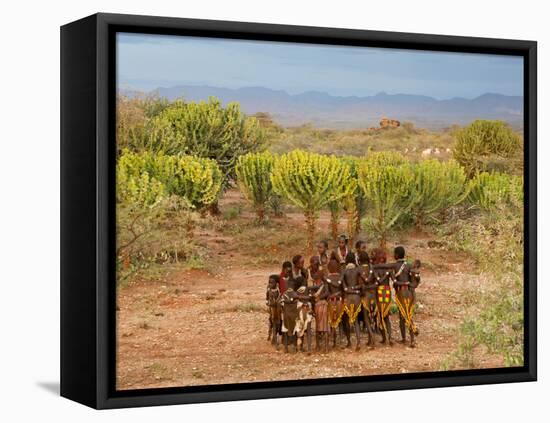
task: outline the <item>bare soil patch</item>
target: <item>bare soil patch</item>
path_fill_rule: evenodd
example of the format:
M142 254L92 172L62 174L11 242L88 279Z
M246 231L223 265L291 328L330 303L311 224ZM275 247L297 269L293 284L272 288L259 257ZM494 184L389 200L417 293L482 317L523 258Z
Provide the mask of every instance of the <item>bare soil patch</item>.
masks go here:
M373 351L362 348L360 352L339 348L324 354L315 352L311 354L276 351L267 340L267 311L264 300L267 275L280 272L280 262L300 252L298 247L303 231L301 215L291 211L286 218L274 220L265 228L254 226L252 212L244 207L242 213L219 229L200 229L196 236L209 248L214 265L211 270L184 270L172 273L161 282L141 280L120 288L118 292L117 331L117 389L132 389L348 376L390 374L440 370L442 361L457 348L459 327L467 313L475 313L479 306L475 299L485 283L478 275L464 272L472 265L465 256L449 256L445 251L430 247L432 239L427 233L411 233L404 239L391 240L404 243L410 257L419 258L427 265L422 273L423 281L417 292L419 308L415 319L420 331L415 350L397 343L392 348L378 343ZM476 367L503 367L503 359L476 349ZM230 190L219 205L243 204L238 193ZM319 231L327 231L328 214L322 214L319 224ZM396 314L392 318L393 338L398 339L398 320Z

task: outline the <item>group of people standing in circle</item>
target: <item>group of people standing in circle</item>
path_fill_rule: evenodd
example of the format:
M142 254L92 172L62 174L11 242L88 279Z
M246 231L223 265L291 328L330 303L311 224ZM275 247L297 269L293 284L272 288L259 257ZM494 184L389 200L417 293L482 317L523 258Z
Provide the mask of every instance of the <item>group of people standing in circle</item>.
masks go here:
M382 343L393 345L391 327L390 311L393 303L397 304L401 341L406 344L408 331L410 346L414 347L418 330L413 321L415 305L415 290L420 282L420 260L410 263L405 259L405 247L397 246L394 250L394 262L387 262L386 250L374 248L369 256L367 245L364 241L357 241L353 252L348 246L348 237L341 235L334 250L330 252L328 242L323 240L317 243L317 254L312 256L306 268L304 256L298 255L283 263L281 273L269 276L266 298L269 314L268 338L278 349L280 337L286 353L292 344L295 350L311 352L313 333L315 337L316 349L328 352L330 337L334 349L343 332L347 341L347 347L351 347L351 332L355 332L356 350L361 348L361 332L367 332L367 347L374 348L376 333L380 334ZM395 292L392 299L392 287Z

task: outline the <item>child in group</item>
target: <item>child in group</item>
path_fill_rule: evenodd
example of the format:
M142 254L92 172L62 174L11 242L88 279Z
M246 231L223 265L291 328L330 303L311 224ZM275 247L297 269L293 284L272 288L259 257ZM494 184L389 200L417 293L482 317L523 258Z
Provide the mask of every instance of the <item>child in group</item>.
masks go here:
M313 256L310 260L310 274L314 284L309 288L310 293L313 297L315 324L316 346L316 351L320 350L321 339L325 346L324 350L326 354L328 351L328 331L329 331L327 310L328 306L327 299L329 295L325 273L321 270L322 268L319 256Z
M370 263L370 259L367 250L367 243L364 241L360 240L355 243L356 252L355 250L355 257L356 265L360 267L360 262L359 257L361 253L362 253L366 254L366 258L367 262L365 263L369 264Z
M340 266L339 271L342 272L346 269L346 258L350 251L348 247L348 238L344 233L338 237L338 244L335 250L331 253L331 258L336 260ZM355 256L354 259L355 261Z
M336 342L337 334L339 334L339 329L344 313L344 305L342 295L342 288L341 275L339 271L339 263L333 258L328 262L327 288L328 292L327 303L327 309L329 330L332 335L333 341L333 348L336 347Z
M319 269L324 273L322 274L326 277L328 273L328 271L327 267L329 260L328 243L326 240L322 240L317 243L317 249L318 253L316 257L318 258L319 262Z
M278 346L278 337L281 327L281 307L279 301L279 299L281 292L279 288L279 275L269 275L268 284L266 295L266 304L268 307L269 315L268 336L267 341L271 340L274 345Z
M307 352L311 353L311 338L313 315L312 297L310 293L311 288L301 285L297 290L298 297L297 298L297 305L298 315L294 332L297 338L297 345L301 351L304 351L304 340L307 347Z
M299 292L298 293L296 288L303 287L303 278L300 276L295 279L290 279L286 292L280 297L280 301L283 311L282 326L281 331L283 335L284 350L288 353L288 346L291 341L294 344L296 353L297 349L297 338L295 335L297 331L297 321L298 321L302 303L310 300L310 296Z
M299 280L301 285L296 286L296 290L299 286L303 286L307 287L307 283L309 275L307 270L305 267L305 261L303 255L295 255L292 259L291 277L294 281Z
M279 289L281 293L287 292L286 291L288 285L288 282L292 275L292 263L289 261L285 261L282 265L282 269L280 274L279 277Z
M360 336L359 323L357 319L361 309L361 289L364 281L362 269L356 266L355 261L355 254L351 252L346 257L346 267L342 275L342 283L344 294L344 308L347 315L347 321L349 326L346 328L347 347L351 347L351 335L350 333L352 326L356 336L356 350L360 350Z
M372 349L374 346L374 338L373 333L376 327L377 315L376 295L377 281L373 272L370 268L369 261L369 255L364 251L360 251L356 256L358 259L358 268L361 270L364 283L361 290L361 300L364 324L368 334L368 346Z

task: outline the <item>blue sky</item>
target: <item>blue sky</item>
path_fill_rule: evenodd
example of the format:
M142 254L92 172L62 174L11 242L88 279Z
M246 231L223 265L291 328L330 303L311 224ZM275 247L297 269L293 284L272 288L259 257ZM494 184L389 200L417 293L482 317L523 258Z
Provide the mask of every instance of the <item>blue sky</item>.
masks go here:
M339 96L369 96L382 91L392 94L400 93L425 95L441 99L457 97L473 98L485 93L496 93L510 95L523 95L523 61L521 57L352 47L174 36L131 34L119 33L117 37L117 79L119 88L129 88L147 91L160 87L169 87L179 85L206 85L229 88L260 86L296 94L308 91L320 91Z

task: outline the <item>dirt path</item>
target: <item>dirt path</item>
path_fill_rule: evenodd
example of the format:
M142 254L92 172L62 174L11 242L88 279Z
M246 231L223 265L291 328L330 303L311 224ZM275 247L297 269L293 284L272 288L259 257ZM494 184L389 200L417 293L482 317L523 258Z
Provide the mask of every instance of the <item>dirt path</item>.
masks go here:
M459 272L465 267L463 261L449 262L443 251L427 248L425 235L420 234L407 240L407 247L412 257L419 257L432 265L423 271L423 283L417 291L419 307L416 319L420 332L417 348L411 349L398 343L391 347L378 344L374 350L363 349L358 352L339 348L326 354L283 353L274 349L267 341L267 312L264 302L267 275L279 272L279 265L256 266L248 270L241 270L244 258L226 247L233 239L212 230L202 233L214 255L219 258L220 271L214 275L204 271L185 271L172 275L167 282L140 281L120 290L118 298L118 338L117 361L118 389L126 389L313 378L399 373L440 370L442 360L456 349L458 328L468 309L469 298L480 290L483 282L478 276ZM481 352L476 356L479 367L503 366L500 358ZM394 314L392 321L394 339L398 339L398 319Z

